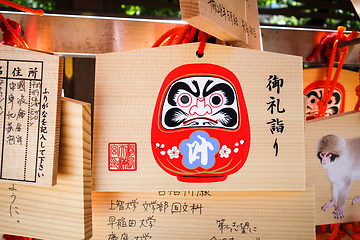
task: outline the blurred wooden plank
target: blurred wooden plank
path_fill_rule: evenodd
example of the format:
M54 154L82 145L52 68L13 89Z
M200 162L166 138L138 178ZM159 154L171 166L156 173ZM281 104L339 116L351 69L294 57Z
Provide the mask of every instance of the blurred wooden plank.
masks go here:
M351 0L352 3L358 15L359 17L360 15L360 0Z
M38 186L52 186L56 184L58 157L61 100L60 97L62 86L62 75L63 63L62 58L49 54L8 46L0 45L0 129L1 133L0 144L1 148L0 157L0 181Z
M314 186L308 185L306 191L292 192L241 192L189 191L128 192L93 192L93 239L98 240L113 237L133 239L142 236L146 239L166 240L175 238L184 240L203 239L213 240L234 239L254 240L259 239L275 240L302 239L310 240L315 238L314 211Z
M91 187L91 118L90 114L91 110L89 104L66 98L62 98L61 132L60 147L58 183L55 187L44 187L26 186L8 183L0 183L0 232L3 233L43 239L79 239L90 239L92 235Z
M261 50L263 49L262 42L261 31L260 26L258 9L257 0L247 0L243 2L245 2L246 18L246 25L245 30L247 34L247 43L250 47L254 49Z
M191 25L217 38L234 45L261 50L261 36L259 24L259 19L257 7L257 1L252 0L250 1L222 0L180 0L180 6L182 19Z

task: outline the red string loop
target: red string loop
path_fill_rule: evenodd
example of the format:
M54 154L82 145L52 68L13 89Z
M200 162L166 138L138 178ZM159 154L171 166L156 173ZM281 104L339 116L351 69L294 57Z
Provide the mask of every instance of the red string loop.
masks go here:
M320 225L316 234L317 235L325 234L328 226L330 226L330 232L329 230L330 235L327 240L341 240L348 236L350 236L352 240L360 240L360 227L358 222L354 222L351 224L344 223L325 225Z
M357 103L356 104L354 110L360 110L360 83L355 89L356 96L358 97ZM359 73L360 75L360 72Z
M359 84L355 89L355 93L358 98L357 102L354 108L354 110L360 110L360 68L359 70ZM359 60L360 62L360 58L359 56ZM360 52L359 53L360 55Z
M360 240L360 227L358 223L359 222L354 222L352 226L351 225L351 229L353 233L352 240Z
M318 46L313 54L307 58L307 61L312 61L314 57L318 54L324 45L326 45L325 54L329 61L331 55L332 49L331 47L330 49L330 45L334 43L337 37L337 32L334 33L330 34L325 37L324 37L319 46ZM338 59L337 60L338 62Z
M191 29L189 33L187 35L183 42L184 43L189 43L193 42L197 31L197 29L193 27L191 27Z
M25 41L22 39L16 31L8 22L0 12L0 21L3 22L3 23L8 31L10 31L15 38L19 41L23 48L29 48Z
M3 237L6 240L41 240L39 239L28 237L15 236L15 235L4 234Z
M331 234L328 240L335 240L338 236L339 232L340 234L340 228L339 230L340 224L331 224L330 226L331 230Z
M164 44L169 38L171 36L175 34L177 34L181 27L177 27L173 28L164 33L153 45L152 47L159 47L163 45L161 44Z
M324 117L327 108L326 105L329 102L334 91L340 75L341 70L346 58L348 51L348 47L341 47L342 53L340 57L339 63L334 76L331 81L332 76L332 72L336 56L337 55L339 56L338 52L340 51L338 44L342 41L346 41L354 38L359 34L353 31L350 35L343 34L346 28L341 26L340 25L336 34L337 35L333 34L328 38L332 40L335 39L328 64L328 69L326 83L324 89L324 94L322 99L318 103L319 111L316 118Z
M13 8L26 12L34 14L41 16L43 16L44 13L43 10L39 9L39 10L28 8L19 4L13 2L8 0L0 0L0 3Z
M328 225L319 225L318 230L316 234L317 235L326 233L326 232Z
M14 42L15 38L19 41L23 48L29 48L25 41L19 36L20 32L19 33L18 28L21 26L14 25L12 22L14 21L8 22L9 19L5 19L3 15L0 12L0 22L2 22L5 26L7 31L3 31L3 27L1 30L4 32L3 36L3 40L2 44L10 45L15 46ZM0 3L13 8L23 11L35 14L41 16L44 14L43 10L37 10L25 7L8 0L0 0ZM12 37L10 36L10 32L14 36Z
M352 31L349 35L342 34L345 30L345 28L343 27L339 27L337 32L333 33L330 34L323 38L319 45L316 49L312 55L307 58L307 61L311 62L320 51L323 47L323 46L327 46L326 47L324 54L327 57L328 61L328 66L330 60L332 51L334 47L335 46L333 46L336 40L342 41L346 41L357 37L358 33L356 31ZM340 49L336 48L336 54L335 61L340 61Z
M204 54L205 45L207 40L207 39L211 37L210 35L202 31L199 32L199 38L198 36L200 43L200 45L199 45L197 53L198 57L202 57Z
M156 47L172 45L182 44L194 42L195 37L196 39L196 34L198 35L197 39L199 43L200 42L197 53L198 57L202 57L204 55L204 51L207 40L212 36L208 34L193 27L189 25L185 25L181 27L176 27L167 31L154 43L152 47Z
M177 39L175 43L176 44L182 44L185 38L189 33L190 32L192 27L189 25L185 25L179 32L178 37L177 35Z
M17 38L12 34L12 32L5 27L5 24L4 27L0 27L0 28L3 33L3 42L1 42L1 44L6 45L16 46L15 42L13 41ZM17 22L10 19L6 19L6 20L9 24L14 30L19 36L21 32L21 28L20 26Z

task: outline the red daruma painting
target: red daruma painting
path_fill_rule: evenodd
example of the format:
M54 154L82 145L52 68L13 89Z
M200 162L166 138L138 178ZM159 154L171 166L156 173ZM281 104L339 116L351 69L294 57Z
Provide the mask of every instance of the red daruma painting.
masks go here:
M224 181L228 175L233 174L241 169L247 158L250 145L250 126L245 101L240 84L237 78L232 72L225 68L217 65L201 63L202 64L189 64L180 66L171 71L166 77L161 87L157 100L153 116L151 138L152 149L155 160L162 169L182 182L215 182Z

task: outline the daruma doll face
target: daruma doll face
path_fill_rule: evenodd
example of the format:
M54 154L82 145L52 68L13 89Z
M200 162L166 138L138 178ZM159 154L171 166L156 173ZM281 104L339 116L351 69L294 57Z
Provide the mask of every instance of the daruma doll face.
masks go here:
M304 95L308 98L307 103L306 120L310 120L315 118L319 112L318 102L323 99L324 93L324 89L326 84L326 80L320 80L310 83L304 90ZM344 112L345 104L345 90L344 86L339 83L336 83L334 91L327 105L327 109L324 116L330 116Z
M244 164L248 154L250 143L250 133L249 122L245 102L239 81L233 73L223 67L211 64L188 64L176 68L168 74L163 83L159 93L154 112L152 124L151 141L154 158L162 169L168 173L177 177L179 181L188 182L215 182L225 180L229 174L237 172Z

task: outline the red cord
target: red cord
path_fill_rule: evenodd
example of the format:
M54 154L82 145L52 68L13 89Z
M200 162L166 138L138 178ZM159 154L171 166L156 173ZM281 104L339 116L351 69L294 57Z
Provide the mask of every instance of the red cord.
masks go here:
M44 13L43 10L37 10L25 7L25 6L20 5L8 0L0 0L0 4L1 3L8 6L22 11L27 12L41 16L43 16Z
M342 47L342 52L337 69L333 78L331 81L333 67L335 62L336 54L339 50L338 46L339 42L344 41L346 41L352 39L356 37L358 33L354 32L348 35L343 34L346 28L339 26L338 29L336 36L336 39L334 43L329 61L328 68L328 70L326 82L324 89L324 93L323 97L318 103L319 112L318 113L316 117L317 118L324 117L327 109L327 104L330 100L334 90L339 78L341 70L346 58L348 51L348 47Z
M173 45L173 43L175 39L177 36L178 35L172 34L174 35L170 35L161 45L162 46L166 46Z
M190 31L186 36L183 42L184 43L189 43L193 42L197 31L197 29L193 27L192 26Z
M355 106L354 110L360 110L360 83L355 89L356 94L358 98L357 102ZM359 73L360 75L360 70Z
M205 45L207 40L207 39L211 37L210 35L202 31L199 32L199 36L198 38L200 42L200 45L199 45L197 53L198 57L202 57L204 54Z
M164 46L181 44L190 43L194 41L198 29L195 28L189 25L185 25L181 27L176 27L167 31L154 43L152 47L157 47ZM199 31L198 36L198 41L200 42L197 54L200 57L202 57L204 53L204 50L206 42L211 36L205 32Z
M340 224L332 224L330 225L331 229L331 234L328 240L335 240L335 238L339 235L337 234L341 231L339 230Z
M0 27L0 28L3 33L3 42L0 44L7 45L16 46L15 42L13 41L17 38L11 33L10 29L9 31L5 25L4 27ZM6 20L8 23L14 30L18 35L21 33L21 29L20 25L16 22L10 19L6 19Z
M328 225L319 225L316 235L322 234L326 233L326 232Z
M182 44L185 38L191 30L192 27L189 25L185 25L179 32L177 39L175 43L175 45L180 44Z
M41 240L39 239L28 237L15 236L15 235L4 234L3 237L6 240Z
M25 41L24 41L8 22L0 12L0 21L3 22L3 23L8 31L10 31L13 36L19 41L23 48L29 48Z
M1 13L0 14L0 20L5 26L7 31L11 32L12 35L19 41L23 48L29 48L25 41L19 36L20 32L19 33L16 25L14 30L14 26L7 21ZM25 7L8 0L0 0L0 3L12 7L16 9L34 14L41 16L44 14L43 10L37 10ZM4 32L5 38L3 35L3 44L15 46L15 44L12 39L12 38L7 35L8 34Z
M351 224L343 223L339 224L321 225L318 228L316 235L318 235L326 233L326 230L329 225L330 227L330 232L331 234L328 240L340 240L347 236L347 235L348 234L341 230L340 225L345 225L347 229L349 229L352 233L351 239L354 240L360 240L360 227L358 222L354 222Z
M161 46L162 43L168 39L171 35L176 34L177 34L181 27L176 27L174 28L173 28L164 33L153 45L152 47L157 47Z
M352 231L353 233L352 240L360 240L360 227L358 223L359 222L353 222L353 225L349 226L349 227Z
M337 32L330 34L325 37L321 42L319 46L317 47L315 51L311 56L307 58L307 61L312 61L314 57L318 54L324 45L326 44L325 56L326 56L329 60L331 55L332 49L330 48L330 44L333 44L335 41L337 37ZM338 62L338 59L337 60Z
M358 98L357 102L354 108L354 110L360 110L360 69L359 70L359 84L357 87L356 85L355 91L356 95ZM359 60L360 62L360 58L359 56ZM360 52L359 53L360 55Z
M347 39L349 40L357 37L358 33L356 31L352 31L348 36L340 34L339 33L339 32L332 33L323 38L319 45L316 49L312 55L307 58L307 61L311 62L314 58L320 51L323 47L325 44L326 48L324 54L327 57L328 61L328 66L331 57L333 46L332 46L339 37L340 37L341 41L345 41ZM336 57L335 61L340 61L340 49L336 49Z

